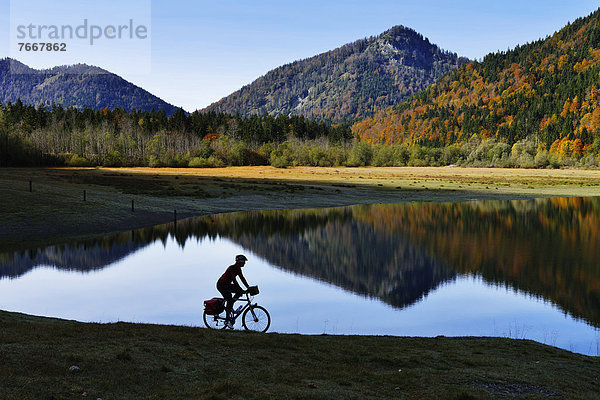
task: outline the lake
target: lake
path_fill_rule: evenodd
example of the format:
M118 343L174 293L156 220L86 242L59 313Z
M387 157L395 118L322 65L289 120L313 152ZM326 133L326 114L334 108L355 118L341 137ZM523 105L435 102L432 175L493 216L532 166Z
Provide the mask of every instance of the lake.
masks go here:
M271 332L313 334L362 334L410 336L498 336L529 339L585 354L600 356L600 198L558 198L537 200L365 205L327 209L256 211L201 217L79 242L0 253L0 309L83 321L106 322L121 321L202 326L202 300L219 295L214 283L237 254L243 253L250 259L243 271L250 284L258 284L261 292L254 300L268 309L272 318Z

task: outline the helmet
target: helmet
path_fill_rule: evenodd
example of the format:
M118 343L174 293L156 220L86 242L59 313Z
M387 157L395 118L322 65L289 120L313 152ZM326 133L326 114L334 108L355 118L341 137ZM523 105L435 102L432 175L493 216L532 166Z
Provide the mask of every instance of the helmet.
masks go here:
M240 254L241 255L237 255L235 259L236 262L245 262L249 260L245 257L245 256Z

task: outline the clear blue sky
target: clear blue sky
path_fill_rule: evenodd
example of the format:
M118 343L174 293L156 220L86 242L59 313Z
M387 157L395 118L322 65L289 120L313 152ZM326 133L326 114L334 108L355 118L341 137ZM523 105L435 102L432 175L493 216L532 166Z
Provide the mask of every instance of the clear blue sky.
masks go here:
M443 48L471 58L481 58L490 52L508 49L551 34L576 18L586 16L600 6L596 0L506 0L502 1L468 0L381 0L362 1L350 0L311 0L294 2L283 0L231 0L225 1L179 0L162 1L152 0L151 51L151 70L140 74L123 74L124 78L146 89L167 101L192 111L218 100L280 65L315 55L361 38L377 35L395 25L402 25L412 28ZM0 0L0 56L9 56L9 0Z

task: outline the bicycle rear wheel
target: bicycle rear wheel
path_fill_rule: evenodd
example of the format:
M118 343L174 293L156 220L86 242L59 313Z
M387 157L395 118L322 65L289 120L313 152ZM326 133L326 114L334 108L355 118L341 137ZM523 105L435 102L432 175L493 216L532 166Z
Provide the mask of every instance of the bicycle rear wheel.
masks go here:
M207 328L212 329L225 329L226 327L224 313L217 315L211 315L204 312L203 315L203 319L205 324Z
M247 330L259 332L265 332L268 330L271 321L270 316L266 309L261 306L252 306L245 310L242 316L242 323L243 327Z

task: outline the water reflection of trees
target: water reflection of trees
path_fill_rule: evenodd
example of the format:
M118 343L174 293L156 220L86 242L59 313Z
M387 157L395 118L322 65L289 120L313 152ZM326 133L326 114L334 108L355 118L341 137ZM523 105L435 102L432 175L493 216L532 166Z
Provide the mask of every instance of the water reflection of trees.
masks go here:
M556 198L555 199L505 202L500 208L497 202L485 202L470 204L450 204L439 207L432 205L410 205L405 208L378 209L363 218L381 218L381 213L393 220L404 220L399 229L410 234L412 240L437 258L443 259L457 272L478 275L491 283L508 286L549 300L577 317L582 317L598 327L600 323L600 198Z
M80 270L97 269L157 240L166 242L171 235L183 246L190 239L225 237L249 249L275 265L290 271L326 281L355 292L379 298L395 306L412 304L443 282L452 279L457 274L468 274L480 276L490 283L515 288L551 301L572 314L600 326L600 200L591 197L542 200L440 204L364 205L335 209L260 211L203 217L107 237L95 242L37 250L31 253L0 255L0 276L17 276L39 263Z

